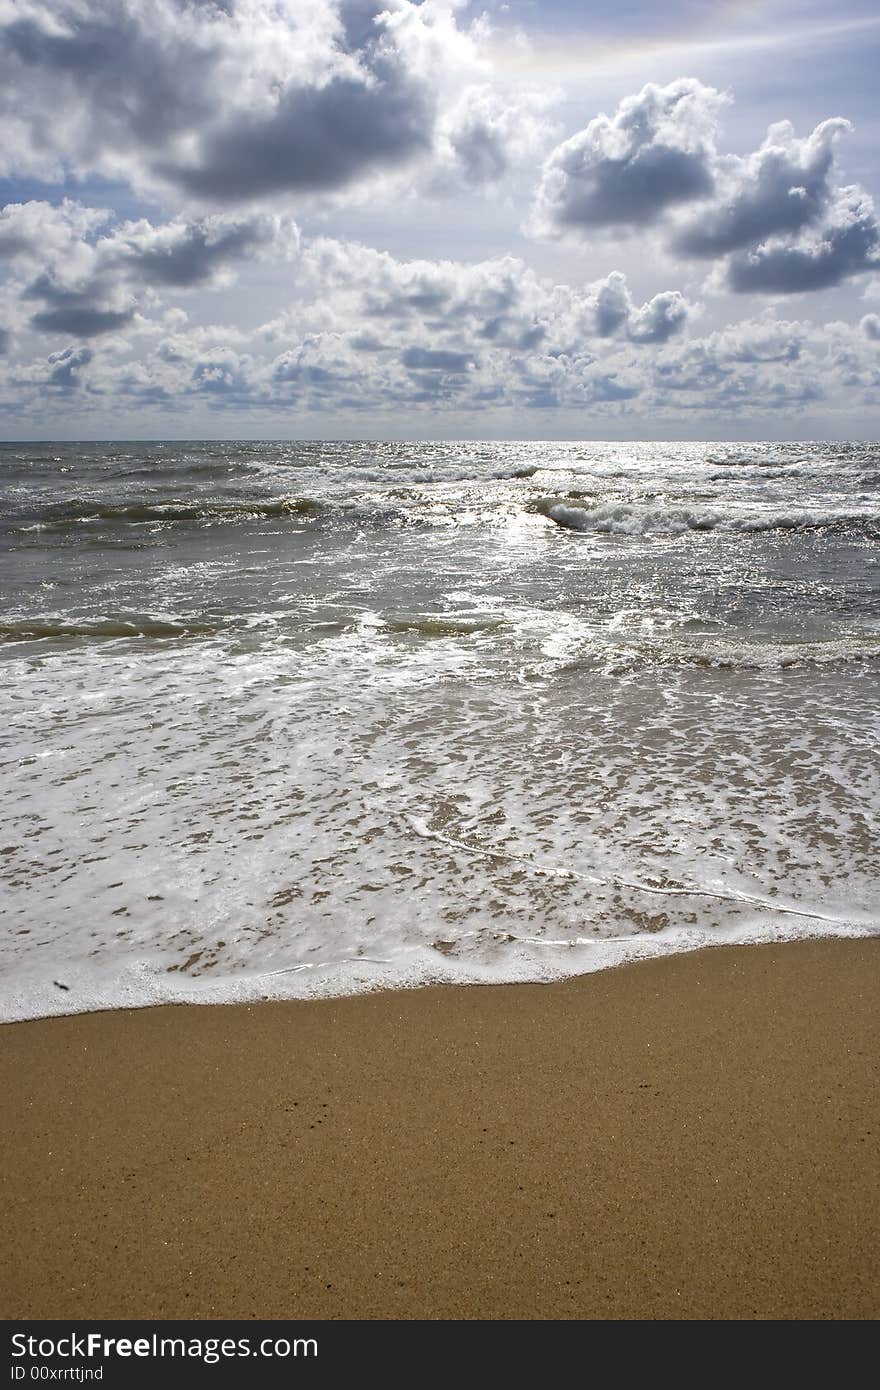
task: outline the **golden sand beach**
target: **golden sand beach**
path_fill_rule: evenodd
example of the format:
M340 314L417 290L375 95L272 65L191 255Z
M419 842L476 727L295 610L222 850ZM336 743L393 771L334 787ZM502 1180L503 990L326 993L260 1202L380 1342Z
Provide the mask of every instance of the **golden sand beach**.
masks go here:
M1 1271L0 1313L7 1318L267 1317L272 1318L871 1318L880 1314L880 1200L878 1196L880 943L871 939L715 949L638 964L554 984L431 988L318 1001L211 1007L164 1007L12 1024L0 1029L5 1219L10 1252Z

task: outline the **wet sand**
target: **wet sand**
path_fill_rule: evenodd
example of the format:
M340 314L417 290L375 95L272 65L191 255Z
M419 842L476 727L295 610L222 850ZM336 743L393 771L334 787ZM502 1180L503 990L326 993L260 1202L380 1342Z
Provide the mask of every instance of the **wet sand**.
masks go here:
M450 987L313 1002L214 1007L166 1007L12 1024L0 1029L6 1255L0 1267L0 1315L9 1317L626 1318L867 1318L880 1316L880 1197L878 1193L880 940L706 950L545 986Z

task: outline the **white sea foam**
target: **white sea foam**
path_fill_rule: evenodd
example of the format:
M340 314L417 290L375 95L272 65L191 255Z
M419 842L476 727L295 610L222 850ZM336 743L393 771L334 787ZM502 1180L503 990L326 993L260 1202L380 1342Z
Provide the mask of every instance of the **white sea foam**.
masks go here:
M545 983L659 957L718 946L771 944L820 937L862 938L878 934L878 928L856 923L821 927L805 919L780 926L772 920L733 930L672 929L653 934L598 940L586 937L555 941L530 938L509 941L503 958L449 960L433 948L416 948L379 961L358 957L322 966L305 964L266 973L216 975L209 978L171 977L161 964L135 960L120 968L97 966L59 970L67 987L34 976L25 968L13 968L5 981L2 1021L12 1022L86 1012L180 1004L203 1005L325 998L385 990L418 988L433 985Z

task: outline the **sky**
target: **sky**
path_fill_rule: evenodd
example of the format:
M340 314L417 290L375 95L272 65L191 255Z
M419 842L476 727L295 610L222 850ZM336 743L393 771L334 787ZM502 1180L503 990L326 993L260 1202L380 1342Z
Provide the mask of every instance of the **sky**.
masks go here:
M174 438L855 439L880 437L880 131L880 17L874 1L618 0L613 4L533 0L0 0L0 439Z

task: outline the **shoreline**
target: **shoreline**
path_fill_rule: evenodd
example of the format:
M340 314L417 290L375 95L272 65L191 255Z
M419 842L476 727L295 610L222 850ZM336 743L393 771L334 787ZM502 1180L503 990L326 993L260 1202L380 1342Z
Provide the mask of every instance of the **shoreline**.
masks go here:
M876 938L823 938L672 954L544 984L445 985L284 1002L155 1006L15 1022L0 1026L0 1081L7 1099L2 1147L11 1248L0 1281L0 1316L9 1317L528 1318L870 1318L880 1315L880 1198L877 1194L880 948Z
M153 1008L202 1007L253 1007L268 1004L297 1004L435 989L538 987L561 984L625 968L708 951L787 946L796 942L837 941L867 941L880 937L880 926L853 922L842 927L830 919L818 919L830 924L783 935L778 931L752 932L742 937L730 934L714 939L708 935L667 938L662 932L578 942L591 953L591 964L576 967L571 964L572 945L559 944L560 957L544 959L544 974L533 969L534 962L520 961L521 972L499 976L486 969L449 967L435 957L435 948L425 948L424 956L433 958L393 976L371 970L370 958L352 959L334 967L337 973L329 978L318 968L315 975L299 974L300 967L247 976L193 977L158 971L150 977L151 992L128 998L128 977L86 981L62 966L58 973L68 984L52 978L50 989L43 985L43 1012L33 1012L19 1004L25 996L12 990L9 996L17 1005L0 1018L0 1028L94 1014L125 1014ZM293 976L305 986L300 992L271 991L277 976Z

